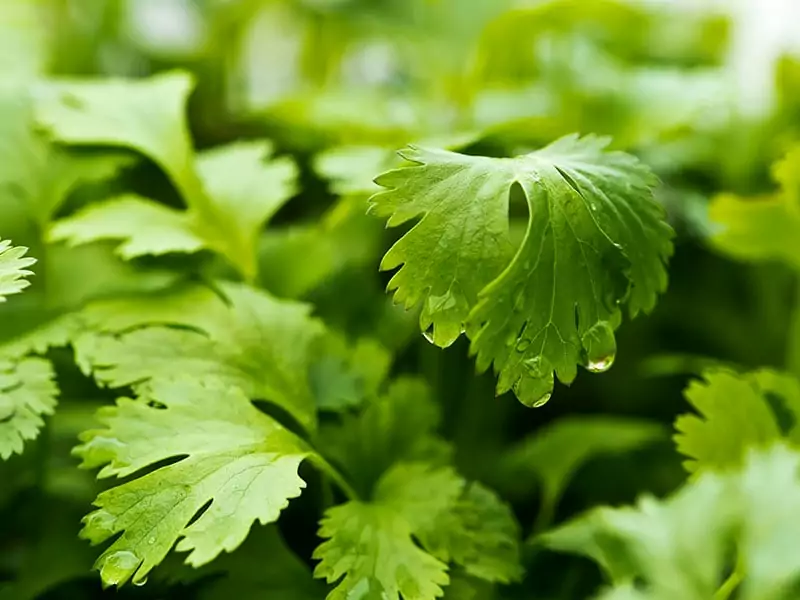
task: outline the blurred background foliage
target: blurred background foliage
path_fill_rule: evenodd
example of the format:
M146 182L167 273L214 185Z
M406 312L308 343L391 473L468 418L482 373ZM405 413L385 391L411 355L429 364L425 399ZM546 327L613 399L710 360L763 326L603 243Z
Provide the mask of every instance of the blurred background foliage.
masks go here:
M73 76L138 77L182 67L194 73L198 86L190 101L191 132L200 149L245 138L272 138L279 152L295 156L303 174L299 193L274 218L260 240L259 282L274 294L311 301L327 323L352 336L373 335L396 354L395 371L423 373L444 408L444 434L455 442L457 466L465 475L492 484L512 500L525 532L599 503L629 502L642 491L666 494L684 479L668 434L673 418L686 408L681 392L688 378L712 359L745 367L784 366L788 324L797 305L795 276L781 264L737 264L709 249L707 202L721 191L749 196L773 188L769 167L797 140L800 118L800 67L785 34L761 27L736 3L604 0L3 0L0 8L0 236L29 247L40 262L30 292L0 307L0 337L8 338L102 295L166 287L180 276L226 275L226 267L205 255L121 262L104 243L72 248L43 242L47 222L115 189L133 189L171 205L181 202L156 165L119 156L66 152L31 127L30 105L42 79ZM396 162L394 150L415 141L498 157L526 151L572 131L612 135L616 146L641 156L663 179L658 193L678 234L668 290L654 313L621 327L617 364L604 376L580 376L572 387L557 387L553 402L531 412L509 397L494 398L492 375L476 376L464 340L442 352L418 334L416 316L392 305L376 266L396 235L363 213L374 176ZM88 567L94 552L74 536L96 488L91 476L76 469L68 453L78 431L90 427L93 408L111 398L78 373L69 356L56 356L64 399L44 435L22 456L0 464L0 579L28 582L0 598L106 598ZM642 418L664 425L654 444L624 454L641 441L607 443L619 433L596 431L598 456L573 459L574 479L546 505L518 463L539 460L529 443L560 418L601 414ZM579 559L533 555L526 557L531 576L509 598L582 598L597 585L597 568ZM281 529L299 556L307 558L316 525L301 502L289 509ZM120 598L192 597L194 588L156 584L115 593ZM788 1L755 2L765 11L792 11Z

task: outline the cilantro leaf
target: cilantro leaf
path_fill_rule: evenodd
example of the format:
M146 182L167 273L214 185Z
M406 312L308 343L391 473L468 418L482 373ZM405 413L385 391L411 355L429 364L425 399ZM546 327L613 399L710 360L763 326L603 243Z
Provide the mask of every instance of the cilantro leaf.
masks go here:
M48 360L30 357L15 361L0 359L0 458L6 461L13 453L22 453L24 441L35 439L44 424L42 416L52 414L56 406L58 391L52 366Z
M786 552L800 533L794 516L800 509L800 455L781 445L751 452L740 471L721 475L707 472L666 500L658 501L650 497L642 498L636 507L616 509L606 508L596 509L540 537L540 542L551 549L586 555L601 564L616 588L603 598L640 598L644 600L666 600L672 598L703 600L714 597L732 567L732 557L738 555L738 572L744 577L738 597L744 600L789 598L800 576L800 560L795 552Z
M89 306L81 316L88 333L78 335L74 341L78 363L90 370L99 382L114 387L172 379L177 375L194 377L197 381L218 380L242 390L249 398L266 400L283 408L305 428L314 430L316 421L315 401L308 377L311 362L315 359L315 345L325 331L322 323L309 316L309 305L275 299L268 294L245 285L220 284L221 297L205 287L189 287L170 294L159 294L125 300L112 300Z
M314 572L316 577L325 578L328 583L340 582L328 596L328 600L344 600L355 597L395 600L432 600L443 595L442 587L449 582L446 565L414 544L410 527L403 517L384 505L359 502L349 502L328 510L320 525L319 536L327 540L315 549L313 557L320 560Z
M450 467L433 468L425 463L403 463L394 467L383 476L375 491L375 500L393 508L407 520L415 536L429 553L446 563L452 562L463 568L466 574L490 582L508 583L519 579L522 573L519 561L519 529L512 512L492 491L477 483L468 483Z
M326 577L330 582L345 578L329 598L349 597L348 593L360 593L362 597L398 598L399 593L405 599L439 597L442 593L440 586L448 584L445 564L451 562L462 567L465 574L490 582L509 582L520 577L518 529L511 511L492 492L477 484L469 484L450 467L438 467L424 463L398 463L382 476L369 503L353 502L329 510L321 525L320 536L331 539L318 548L313 557L322 560L314 574L318 577ZM411 536L418 540L425 552L411 542ZM408 569L401 568L405 561Z
M133 149L150 158L168 174L187 204L186 212L171 209L142 198L127 196L92 206L57 224L51 232L51 240L66 240L74 244L103 239L127 240L119 253L126 258L170 252L194 252L206 247L224 256L248 279L254 279L257 270L256 251L257 236L267 221L295 192L296 166L287 157L264 162L272 152L272 146L264 141L237 142L195 155L188 129L185 104L194 84L190 76L180 71L155 76L145 81L61 82L46 89L36 115L58 141L75 144L106 145Z
M666 285L665 262L672 252L672 230L663 220L663 211L653 198L654 175L629 154L605 151L606 138L567 136L538 151L511 159L491 159L438 150L408 149L401 155L417 165L386 172L375 181L386 189L371 198L371 211L387 218L390 227L418 218L417 224L388 251L380 266L385 270L400 267L388 285L395 291L395 300L409 307L422 303L420 325L437 345L448 346L466 329L480 371L493 364L499 375L498 394L512 389L523 403L536 406L550 398L555 373L566 384L575 379L578 363L595 372L609 368L615 355L614 329L621 320L620 303L627 301L630 314L651 310ZM518 189L525 198L529 211L528 229L521 246L515 252L509 238L508 203Z
M760 198L746 199L729 194L721 194L714 199L709 208L709 218L718 228L709 240L714 248L736 259L747 261L779 260L796 269L800 269L800 198L797 191L798 184L796 172L800 163L800 145L790 151L785 158L773 167L773 177L780 185L781 191Z
M194 79L184 72L168 72L140 81L121 79L89 80L51 80L41 88L36 110L36 118L57 141L67 144L86 145L99 145L127 148L138 152L151 159L167 173L184 197L193 197L199 193L199 181L192 167L194 154L185 114L185 104L194 86Z
M0 240L0 302L6 301L6 296L20 292L31 284L25 278L34 274L26 268L36 263L36 259L29 257L25 257L28 248L23 247L14 247L9 240Z
M499 480L503 482L503 487L521 494L527 492L531 483L537 482L541 487L541 519L549 521L564 491L581 466L596 457L633 452L666 437L667 432L656 423L637 419L605 416L587 417L576 416L564 418L542 428L510 449L501 464Z
M784 437L796 443L800 440L800 383L794 377L765 369L746 374L717 369L704 372L703 381L693 381L685 391L685 398L700 413L680 415L675 422L677 450L690 459L684 463L688 471L729 469L741 466L749 449L767 446Z
M72 246L103 240L123 240L115 251L126 260L145 255L157 255L175 252L193 253L205 248L205 242L192 220L184 213L148 199L132 195L125 195L101 202L91 204L80 211L53 224L48 233L48 240L52 242L66 241Z
M98 476L125 478L152 467L150 471L100 494L94 504L99 508L85 518L81 535L96 544L122 533L95 563L106 585L123 585L129 578L141 582L152 568L162 561L174 543L178 552L189 552L187 562L195 567L207 563L224 551L230 552L242 543L255 520L263 524L275 521L290 499L299 496L305 484L296 472L301 462L312 453L305 443L270 417L258 411L240 391L222 382L183 379L153 382L138 399L120 398L115 407L102 409L97 415L105 428L83 433L76 451L84 468L103 467ZM179 461L160 467L156 463L180 457Z

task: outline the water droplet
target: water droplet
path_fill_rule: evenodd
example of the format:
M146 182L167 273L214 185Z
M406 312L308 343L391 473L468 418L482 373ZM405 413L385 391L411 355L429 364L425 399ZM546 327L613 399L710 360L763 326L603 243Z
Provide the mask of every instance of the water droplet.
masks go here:
M554 384L554 376L552 364L543 357L538 356L523 361L524 372L514 386L514 392L520 402L529 407L541 407L551 398Z
M145 585L148 581L148 579L146 575L145 577L144 577L140 579L135 579L133 580L133 584L138 587L141 587Z
M427 300L428 312L432 314L449 310L455 308L457 304L457 300L455 296L452 292L448 291L441 295L430 295Z
M148 544L151 545L155 544L156 540L156 538L154 537L149 537L147 541Z
M101 509L89 514L84 520L86 531L95 539L99 537L107 538L115 533L114 528L114 524L116 517L107 511Z
M604 321L600 321L586 331L582 338L583 352L583 364L588 371L595 373L601 373L610 369L614 362L616 353L616 342L613 329L609 323Z
M432 324L431 326L426 329L422 332L423 336L429 343L434 344L435 344L434 339L434 329Z
M549 393L544 396L538 400L533 403L533 408L539 408L543 406L549 401L552 396L553 395Z
M530 339L522 338L517 341L515 348L517 352L523 353L529 348L532 343Z
M607 356L599 360L593 361L587 361L586 368L587 370L594 373L601 373L606 371L610 369L613 364L615 357L613 356Z
M129 551L117 551L106 556L103 560L101 570L101 577L105 585L118 585L125 582L136 570L141 562L138 556Z

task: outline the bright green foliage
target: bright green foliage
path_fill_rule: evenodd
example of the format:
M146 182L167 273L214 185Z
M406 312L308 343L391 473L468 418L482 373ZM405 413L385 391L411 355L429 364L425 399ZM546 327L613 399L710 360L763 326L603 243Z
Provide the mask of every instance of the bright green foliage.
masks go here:
M329 539L318 548L314 556L322 560L314 574L331 582L344 578L328 599L344 598L351 594L361 597L423 599L441 596L441 587L449 583L444 564L455 563L471 576L490 582L509 582L520 577L518 530L512 514L496 495L478 484L469 484L449 467L435 467L422 463L399 463L387 472L378 483L371 502L352 502L328 511L320 529L320 536ZM412 537L419 541L425 552L412 542Z
M508 489L525 490L536 481L541 486L542 504L546 518L551 517L547 513L554 510L562 494L576 473L586 462L599 457L633 452L666 438L667 432L656 423L630 418L595 416L597 417L583 417L576 416L561 419L543 428L511 449L503 461L501 478Z
M62 206L69 194L84 184L100 182L112 178L123 168L133 163L133 155L123 152L91 151L71 152L50 142L46 137L32 127L34 117L30 106L31 96L27 89L12 89L0 91L0 156L2 160L0 171L0 181L3 187L0 196L3 202L19 203L40 227L45 228Z
M171 293L124 300L101 302L91 305L79 316L85 327L96 332L77 336L75 343L78 362L93 373L98 381L108 386L117 387L148 381L169 380L177 374L194 377L198 381L215 380L240 388L249 398L266 400L283 408L307 429L315 429L315 402L308 375L318 341L325 331L322 323L310 317L308 305L276 299L266 293L244 285L221 284L222 297L207 287L190 287Z
M300 464L311 452L307 445L272 418L258 411L240 391L221 382L180 379L169 382L153 382L138 399L121 398L116 407L103 409L98 415L105 428L85 432L76 451L86 469L102 466L99 477L127 477L167 459L180 459L101 493L95 502L99 509L86 517L82 536L94 543L102 542L119 533L123 533L100 557L96 564L106 585L120 585L131 579L141 581L166 555L176 541L178 552L189 552L187 562L194 566L204 565L223 551L230 552L243 542L254 521L264 524L275 521L290 499L299 496L305 484L296 472Z
M773 169L773 177L781 187L781 191L765 197L746 199L729 194L719 195L710 206L709 216L719 230L709 239L715 248L737 259L750 261L781 260L796 269L800 269L800 180L797 175L800 164L800 146L790 151Z
M55 376L51 365L48 361L38 358L27 358L17 361L0 360L0 459L6 460L14 453L22 453L24 441L36 438L44 423L42 416L53 413L57 402L58 388L54 380Z
M187 210L176 210L137 196L127 195L92 205L55 225L50 233L50 239L78 244L104 239L123 239L119 252L124 258L173 252L195 252L206 247L225 256L248 279L255 278L257 236L268 220L295 192L296 167L291 160L282 158L266 162L272 151L271 144L263 141L237 142L195 155L185 119L185 103L195 83L187 74L177 72L156 76L146 81L65 82L51 85L38 111L38 118L60 142L81 145L104 145L132 149L153 160L167 173L187 204Z
M628 302L630 314L651 310L667 284L664 264L672 250L672 233L651 193L655 179L648 169L626 153L606 152L607 139L568 136L538 151L508 160L469 156L446 151L411 148L402 155L417 165L383 173L376 181L387 190L372 196L372 213L387 217L391 227L419 218L417 225L390 249L381 263L382 269L400 268L389 283L397 301L409 307L422 303L421 327L438 346L449 346L466 329L480 371L493 365L499 374L498 394L512 389L523 403L532 406L545 402L552 392L554 373L566 384L574 380L579 363L595 373L611 367L616 350L614 330L621 320L621 303ZM508 219L509 203L516 195L513 190L522 191L530 214L526 236L515 253L510 240Z
M603 508L597 509L543 536L540 541L552 549L586 555L600 564L615 586L622 588L605 597L618 598L708 600L720 588L738 555L737 573L744 578L738 598L742 600L782 600L796 597L796 586L800 573L800 557L790 550L800 532L795 516L800 509L799 455L781 445L768 450L750 454L742 471L722 476L708 473L663 502L650 497L641 499L636 507L617 509ZM635 580L637 592L630 589Z
M26 278L34 273L26 269L35 263L36 259L30 257L26 257L27 248L21 247L12 247L10 240L0 240L0 302L6 301L6 296L20 292L30 285Z
M423 463L401 463L386 473L375 489L375 500L391 507L404 516L414 535L429 553L446 563L455 563L471 576L487 581L506 583L517 580L521 575L518 541L519 537L518 527L510 510L495 494L480 484L467 482L449 467L434 468Z
M383 505L358 502L351 502L329 509L318 534L327 540L317 548L313 556L321 561L316 567L315 574L331 583L342 580L328 596L328 600L345 600L349 598L384 598L388 600L432 600L443 595L443 588L449 581L445 564L441 562L414 544L409 524L397 513Z
M688 414L678 417L675 423L677 434L675 438L678 451L689 458L684 464L690 472L702 470L723 470L741 466L749 449L767 446L784 437L794 443L800 442L800 383L792 376L765 369L746 374L739 374L722 370L707 371L702 381L693 381L685 391L686 398L700 415Z

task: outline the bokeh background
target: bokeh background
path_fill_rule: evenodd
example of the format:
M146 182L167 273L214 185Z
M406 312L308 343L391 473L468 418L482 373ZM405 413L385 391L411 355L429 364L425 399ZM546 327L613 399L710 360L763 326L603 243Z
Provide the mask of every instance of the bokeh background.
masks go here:
M503 477L496 466L509 445L568 415L610 414L648 418L668 426L687 406L681 394L688 378L713 361L743 366L787 366L787 341L798 302L796 276L780 264L743 264L719 255L709 245L708 201L721 192L750 196L774 189L769 167L799 138L800 115L800 5L792 0L546 0L1 0L0 19L0 237L28 246L41 263L29 292L0 307L1 337L6 339L102 295L168 286L180 272L226 272L207 256L118 261L111 245L97 244L72 249L43 243L43 224L30 209L52 164L31 148L23 124L26 106L14 92L43 78L69 76L138 77L182 67L196 75L197 88L190 101L191 132L199 149L239 139L268 137L302 167L302 189L272 221L261 237L260 284L277 295L311 301L326 322L351 335L375 335L397 355L396 372L422 373L444 406L446 435L456 442L458 468L467 476L494 484L511 499L527 532L541 509L531 487ZM464 138L464 152L501 156L526 151L575 131L613 135L614 146L638 154L663 180L657 194L678 234L668 290L653 314L625 323L619 332L617 364L605 375L581 374L571 387L557 385L553 399L541 409L525 409L510 394L495 399L493 375L476 375L464 340L443 351L428 344L419 333L416 316L393 306L383 289L389 277L378 272L379 259L399 233L362 214L373 177L392 164L394 151L410 142L445 143ZM102 592L92 576L73 577L74 565L94 552L73 537L96 489L90 474L78 472L68 450L96 406L111 399L81 377L66 354L58 361L65 397L45 436L24 455L0 465L0 578L33 577L29 598L190 598L167 587ZM644 490L664 495L685 479L678 456L667 438L643 451L589 461L570 484L556 520L599 503L629 502ZM560 573L525 583L526 598L582 598L598 584L596 568L581 561L534 556L534 571ZM58 213L65 214L116 189L132 189L170 205L181 205L165 176L154 165L139 162L112 182L76 189ZM301 556L312 545L315 526L299 508L290 509L284 526ZM522 226L527 214L511 215Z

